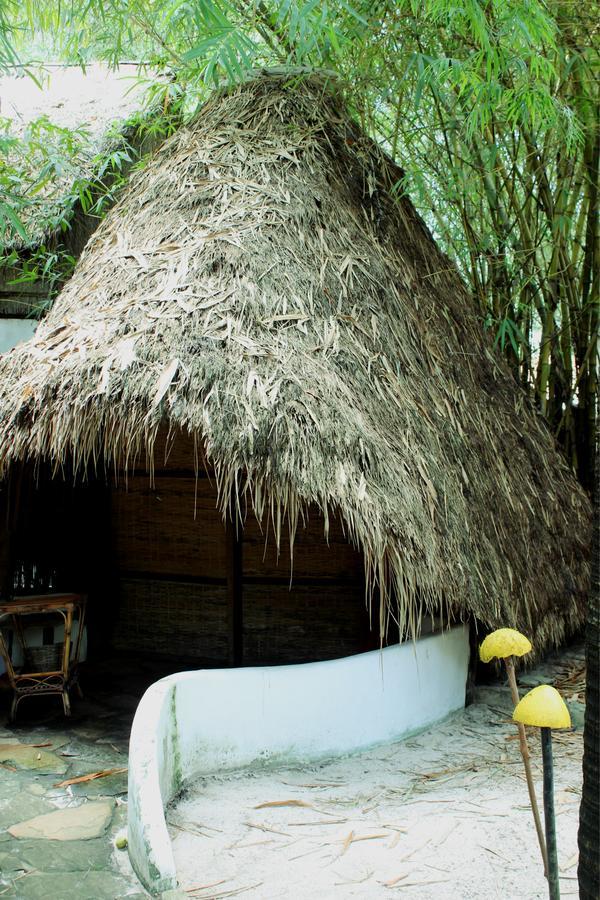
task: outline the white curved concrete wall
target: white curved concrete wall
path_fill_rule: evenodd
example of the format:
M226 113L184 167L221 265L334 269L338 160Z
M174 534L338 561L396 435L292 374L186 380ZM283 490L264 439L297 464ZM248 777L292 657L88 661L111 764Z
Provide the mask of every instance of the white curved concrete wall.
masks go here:
M467 625L442 633L428 636L417 641L338 660L287 666L205 670L178 673L153 684L140 701L131 732L129 775L129 853L137 874L148 889L155 893L177 887L173 855L164 817L164 807L188 781L205 774L270 762L293 763L346 754L386 741L397 740L440 719L464 705L469 652Z

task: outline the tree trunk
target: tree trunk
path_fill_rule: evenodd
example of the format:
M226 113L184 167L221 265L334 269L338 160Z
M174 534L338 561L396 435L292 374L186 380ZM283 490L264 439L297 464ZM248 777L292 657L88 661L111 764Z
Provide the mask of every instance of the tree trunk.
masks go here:
M600 666L599 662L600 646L600 453L597 446L595 466L594 516L592 547L592 573L588 604L588 612L586 632L586 705L584 735L583 786L578 838L580 856L578 871L580 900L597 900L600 895Z

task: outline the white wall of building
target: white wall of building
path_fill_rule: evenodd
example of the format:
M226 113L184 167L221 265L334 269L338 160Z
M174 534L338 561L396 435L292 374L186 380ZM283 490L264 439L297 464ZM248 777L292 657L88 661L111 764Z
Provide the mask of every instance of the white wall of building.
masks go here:
M0 353L3 353L11 349L18 344L29 339L33 334L38 324L37 320L31 319L9 318L0 318Z

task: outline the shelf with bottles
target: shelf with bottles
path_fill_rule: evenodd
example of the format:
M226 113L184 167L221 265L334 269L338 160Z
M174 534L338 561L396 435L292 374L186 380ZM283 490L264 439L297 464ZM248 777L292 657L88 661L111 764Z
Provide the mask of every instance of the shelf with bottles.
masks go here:
M39 560L21 559L15 562L12 571L12 577L9 581L13 597L27 596L33 594L50 594L60 590L60 579L57 567Z

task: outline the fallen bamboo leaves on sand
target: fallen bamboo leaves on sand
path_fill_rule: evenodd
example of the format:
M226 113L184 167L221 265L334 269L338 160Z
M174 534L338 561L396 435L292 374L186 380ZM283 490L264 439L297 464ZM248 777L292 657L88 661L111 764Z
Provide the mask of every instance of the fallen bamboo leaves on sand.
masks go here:
M354 831L351 831L344 840L340 856L344 855L350 846L354 843L371 840L382 839L390 836L388 832L365 835L355 835Z
M221 900L241 894L259 887L264 883L262 881L254 884L235 889L209 894L202 894L197 900ZM203 889L204 888L195 888L185 890L187 893L194 894Z
M315 807L311 804L298 799L286 799L288 800L274 801L267 801L254 806L254 809L276 808L287 807L302 807L314 809Z

